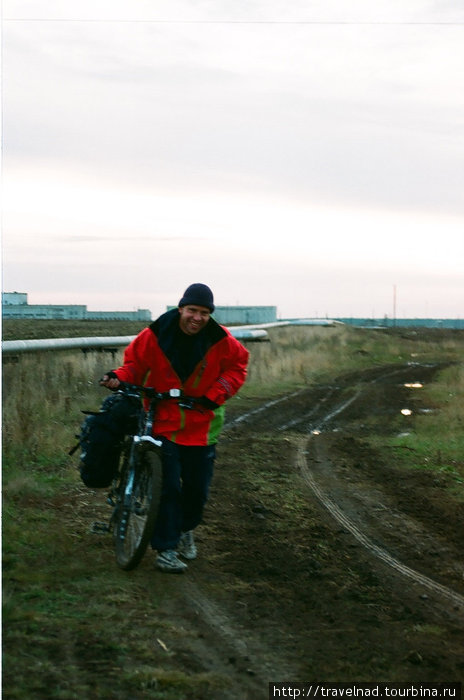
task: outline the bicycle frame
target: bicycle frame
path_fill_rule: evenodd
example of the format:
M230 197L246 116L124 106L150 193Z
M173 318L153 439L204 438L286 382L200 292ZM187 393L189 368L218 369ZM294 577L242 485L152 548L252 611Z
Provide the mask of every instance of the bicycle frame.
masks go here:
M163 399L177 399L180 406L193 409L196 399L184 396L178 388L164 393L157 392L153 389L121 382L117 391L139 402L138 430L127 437L117 476L107 500L113 508L108 527L97 526L94 531L112 531L117 562L120 567L126 570L133 569L141 561L151 536L158 510L162 481L162 464L160 454L161 441L152 436L153 425L157 402ZM144 404L144 398L150 400L147 408Z

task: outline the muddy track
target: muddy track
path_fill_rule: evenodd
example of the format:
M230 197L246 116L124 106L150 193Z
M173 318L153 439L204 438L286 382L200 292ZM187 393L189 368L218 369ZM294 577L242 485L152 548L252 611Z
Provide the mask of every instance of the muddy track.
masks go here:
M414 415L429 408L421 403L420 391L409 386L431 382L438 366L409 365L378 368L339 377L330 384L314 387L263 404L230 419L221 445L213 489L204 524L199 530L200 559L190 565L187 575L173 579L165 614L177 617L188 631L182 647L177 646L177 661L206 672L216 672L222 680L210 697L214 700L267 698L267 682L287 680L432 682L461 679L464 674L464 588L463 543L464 508L448 495L445 477L418 470L405 473L390 466L388 456L376 453L365 439L371 435L413 430Z

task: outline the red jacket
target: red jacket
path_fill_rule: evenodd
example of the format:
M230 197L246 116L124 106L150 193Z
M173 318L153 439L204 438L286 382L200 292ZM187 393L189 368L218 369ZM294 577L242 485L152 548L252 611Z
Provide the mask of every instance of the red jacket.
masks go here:
M224 421L224 402L238 391L245 380L249 353L244 346L231 335L229 331L211 318L203 330L191 339L192 349L187 358L188 374L182 380L173 365L177 366L176 352L179 336L178 310L174 309L164 314L136 337L125 350L123 365L114 372L120 380L155 388L158 392L163 392L179 387L188 396L207 398L219 406L214 411L207 408L189 409L181 408L176 401L171 399L163 400L158 403L154 424L153 433L182 445L208 445L216 443Z

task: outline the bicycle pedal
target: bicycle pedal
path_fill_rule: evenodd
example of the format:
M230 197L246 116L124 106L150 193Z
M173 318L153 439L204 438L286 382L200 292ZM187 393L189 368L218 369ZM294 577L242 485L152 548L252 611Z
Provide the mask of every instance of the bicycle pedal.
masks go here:
M91 528L91 533L94 534L104 534L110 532L110 528L108 524L107 523L99 522L94 522Z

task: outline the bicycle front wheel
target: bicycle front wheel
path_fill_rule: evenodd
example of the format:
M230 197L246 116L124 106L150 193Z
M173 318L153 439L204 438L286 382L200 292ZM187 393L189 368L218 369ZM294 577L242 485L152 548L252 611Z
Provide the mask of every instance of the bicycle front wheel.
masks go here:
M158 511L161 492L162 476L162 466L159 454L153 450L148 450L141 453L129 461L125 470L120 487L120 499L113 522L113 537L117 564L124 570L130 570L136 567L142 559L151 537Z

